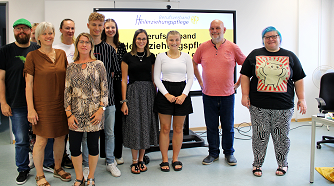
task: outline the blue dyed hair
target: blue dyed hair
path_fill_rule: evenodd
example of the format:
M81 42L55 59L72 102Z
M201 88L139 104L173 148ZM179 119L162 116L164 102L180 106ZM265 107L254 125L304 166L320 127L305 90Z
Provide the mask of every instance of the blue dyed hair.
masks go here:
M281 34L275 27L271 26L267 27L262 31L262 42L264 46L264 44L263 39L265 35L267 32L276 31L278 35L280 38L280 44L282 42L282 38Z

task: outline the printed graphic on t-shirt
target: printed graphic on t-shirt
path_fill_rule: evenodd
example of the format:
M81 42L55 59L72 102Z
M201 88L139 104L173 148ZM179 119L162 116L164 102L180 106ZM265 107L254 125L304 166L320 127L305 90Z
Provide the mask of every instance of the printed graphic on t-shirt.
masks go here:
M14 56L20 59L24 64L26 60L26 57L22 56Z
M74 51L70 52L67 56L68 59L73 59L74 55L74 52L72 52Z
M258 82L257 91L262 92L286 92L287 90L287 86L288 78L290 77L289 58L290 57L282 56L257 56L256 59L256 75L258 79Z

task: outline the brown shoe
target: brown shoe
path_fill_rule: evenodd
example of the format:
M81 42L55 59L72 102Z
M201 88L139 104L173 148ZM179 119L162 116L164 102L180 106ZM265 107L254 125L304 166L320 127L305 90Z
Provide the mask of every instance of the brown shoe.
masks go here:
M45 175L41 175L43 176L36 176L35 178L36 182L36 185L39 186L52 186L46 181L45 183L39 184L37 182L41 180L41 179L45 179Z
M63 181L67 182L70 181L71 181L71 176L70 178L66 178L71 175L70 173L66 172L63 170L64 169L60 167L59 169L55 169L54 173L54 177L59 178ZM64 172L65 173L61 175L58 173L62 171L64 171Z

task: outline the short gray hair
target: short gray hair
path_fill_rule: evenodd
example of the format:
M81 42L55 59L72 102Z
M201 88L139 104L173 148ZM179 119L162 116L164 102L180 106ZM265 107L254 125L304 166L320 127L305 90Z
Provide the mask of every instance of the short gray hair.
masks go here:
M52 23L48 22L42 22L36 27L35 32L35 37L38 45L41 45L39 40L38 39L38 38L45 30L49 28L52 29L52 30L55 35L55 29Z

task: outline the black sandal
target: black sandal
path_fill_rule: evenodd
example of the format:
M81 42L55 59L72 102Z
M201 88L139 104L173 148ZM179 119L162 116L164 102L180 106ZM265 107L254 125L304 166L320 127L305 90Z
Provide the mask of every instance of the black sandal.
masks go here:
M76 182L79 182L81 184L78 186L84 186L85 185L85 181L84 178L81 180L75 179L74 184L73 184L74 186Z
M140 172L144 172L147 171L147 166L143 166L146 164L142 161L139 161L138 163L140 170Z
M182 162L178 161L174 161L176 162L172 162L172 166L175 172L176 171L181 171L183 166ZM177 165L181 165L181 168L176 168Z
M259 177L263 176L262 175L262 171L260 168L261 167L254 167L257 169L252 170L254 176ZM259 172L261 173L260 175L254 173Z
M169 163L167 162L162 162L160 165L160 170L164 172L169 172L170 170ZM164 169L161 167L163 167L166 166L168 167L168 169Z
M131 173L136 174L140 174L140 170L139 165L138 163L134 163L130 165L131 171ZM135 167L135 171L132 170L132 167Z
M283 167L279 167L278 169L277 167L276 174L278 176L284 176L285 175L287 171L283 170ZM277 171L283 173L281 174L277 174ZM288 170L288 167L287 168Z
M89 178L87 181L87 186L95 186L95 178ZM92 183L94 180L94 184ZM89 185L88 183L89 180ZM84 186L84 185L83 184L83 186Z

